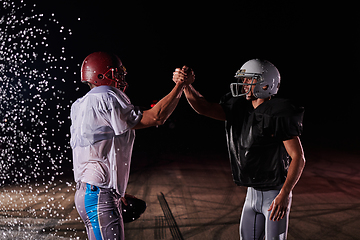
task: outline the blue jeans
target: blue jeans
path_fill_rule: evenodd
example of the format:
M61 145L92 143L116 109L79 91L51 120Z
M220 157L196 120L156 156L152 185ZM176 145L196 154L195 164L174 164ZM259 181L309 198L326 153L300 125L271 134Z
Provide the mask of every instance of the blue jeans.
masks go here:
M80 216L84 222L89 240L124 240L124 225L121 212L121 201L120 196L113 189L101 188L85 183L79 183L75 195L75 205Z

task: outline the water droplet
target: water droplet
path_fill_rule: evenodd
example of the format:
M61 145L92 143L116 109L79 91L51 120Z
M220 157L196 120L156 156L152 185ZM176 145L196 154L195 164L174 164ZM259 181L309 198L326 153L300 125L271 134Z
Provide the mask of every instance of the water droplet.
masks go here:
M64 184L60 187L54 188L60 183L65 171L71 171L71 157L68 144L70 136L68 131L70 100L66 89L77 87L73 82L64 80L73 78L73 72L77 71L78 67L76 63L68 63L74 59L68 55L62 39L71 39L72 31L55 19L55 14L38 13L37 5L27 5L22 1L3 0L0 4L2 8L0 15L0 129L0 181L2 188L0 194L0 209L3 213L0 219L0 225L5 221L9 231L0 231L0 234L7 234L6 239L16 239L20 230L22 236L32 239L38 239L25 234L39 232L43 229L43 225L34 222L37 218L54 222L54 219L67 221L66 208L57 202L56 196L75 191L74 186ZM47 205L40 207L45 201ZM12 184L9 188L6 184ZM27 219L33 219L32 223Z

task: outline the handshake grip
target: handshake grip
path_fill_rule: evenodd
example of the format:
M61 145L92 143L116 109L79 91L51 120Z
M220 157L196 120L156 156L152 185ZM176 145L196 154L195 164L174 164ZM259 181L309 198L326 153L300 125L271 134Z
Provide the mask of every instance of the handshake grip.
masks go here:
M194 82L195 78L195 76L193 70L187 66L183 66L180 70L180 68L175 69L175 71L173 74L173 81L176 83L180 81L180 82L184 82L188 85Z
M184 67L182 68L186 74L190 74L192 70L192 69L185 65L186 66L182 66Z

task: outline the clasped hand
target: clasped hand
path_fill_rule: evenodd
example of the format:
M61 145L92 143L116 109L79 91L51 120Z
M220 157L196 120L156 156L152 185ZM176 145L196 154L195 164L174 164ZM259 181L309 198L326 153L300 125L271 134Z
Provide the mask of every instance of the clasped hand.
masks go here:
M188 85L194 82L195 78L195 75L192 69L186 66L184 66L180 69L181 68L176 68L174 72L173 73L173 81L176 83L181 82L179 83L183 82L187 85Z

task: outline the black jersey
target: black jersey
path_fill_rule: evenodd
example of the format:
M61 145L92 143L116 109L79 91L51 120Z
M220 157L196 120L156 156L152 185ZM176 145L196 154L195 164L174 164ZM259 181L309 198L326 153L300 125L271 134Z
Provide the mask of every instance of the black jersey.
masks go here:
M285 182L287 172L291 159L284 146L283 141L290 139L295 136L299 136L302 131L303 108L295 107L289 100L277 98L266 101L254 109L251 102L241 97L233 98L230 92L222 98L220 103L226 114L226 123L225 123L229 154L233 177L236 184L242 186L248 186L260 189L269 189L280 185Z

